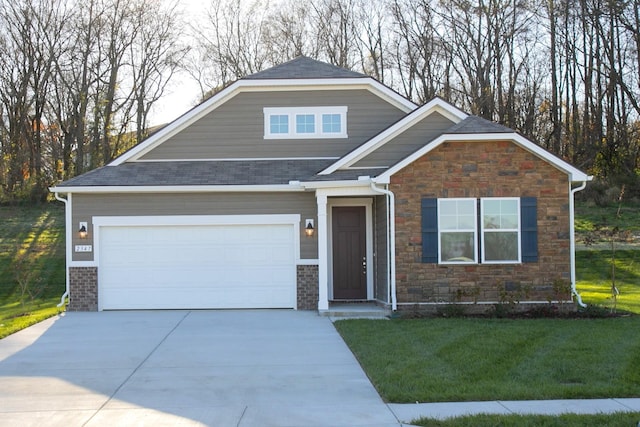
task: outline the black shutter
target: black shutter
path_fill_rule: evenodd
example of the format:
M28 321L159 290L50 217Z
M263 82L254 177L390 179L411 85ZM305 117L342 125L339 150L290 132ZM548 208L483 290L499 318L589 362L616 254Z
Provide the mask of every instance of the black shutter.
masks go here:
M437 204L437 198L424 198L421 202L422 219L421 223L422 243L422 263L438 263L438 227Z
M532 197L524 197L520 199L521 219L521 248L522 262L538 262L537 226L537 199Z

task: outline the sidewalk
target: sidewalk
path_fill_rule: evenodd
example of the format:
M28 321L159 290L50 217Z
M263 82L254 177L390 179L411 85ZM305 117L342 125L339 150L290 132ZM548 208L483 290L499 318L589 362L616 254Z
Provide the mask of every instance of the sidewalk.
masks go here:
M387 404L399 421L407 424L416 419L423 417L427 418L442 419L467 415L488 414L524 414L559 415L567 413L584 414L592 414L622 412L640 412L640 398L613 398L615 399L556 400L510 401L460 402L423 403L409 404Z

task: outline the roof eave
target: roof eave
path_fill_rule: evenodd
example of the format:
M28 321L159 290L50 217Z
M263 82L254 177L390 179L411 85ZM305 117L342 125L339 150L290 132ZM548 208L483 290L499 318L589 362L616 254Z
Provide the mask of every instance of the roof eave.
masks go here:
M217 192L296 192L305 190L302 186L292 183L288 184L245 185L178 185L156 186L73 186L51 187L48 190L53 193L59 193L63 194L72 193L98 194L115 193L194 193Z

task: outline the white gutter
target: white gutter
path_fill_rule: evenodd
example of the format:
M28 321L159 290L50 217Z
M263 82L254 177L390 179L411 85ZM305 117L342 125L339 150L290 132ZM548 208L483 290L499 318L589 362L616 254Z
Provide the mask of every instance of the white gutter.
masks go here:
M575 271L576 267L575 252L575 235L574 214L575 210L574 205L574 199L575 193L582 190L586 187L587 181L583 181L580 186L572 189L570 189L571 195L569 202L570 216L570 249L571 271L571 293L576 297L578 305L583 308L587 308L587 304L583 303L582 299L576 288L576 275ZM571 180L569 184L571 188Z
M374 192L387 195L387 205L388 209L387 216L387 239L388 243L387 252L387 266L389 267L388 276L388 281L390 289L390 297L393 311L397 311L396 284L395 244L395 198L394 193L387 189L383 189L376 186L375 182L371 182L371 188Z
M60 302L57 306L58 307L64 306L66 298L69 296L69 284L70 280L69 267L69 263L71 259L71 211L69 203L68 205L69 200L61 198L57 192L54 193L55 198L65 204L65 236L66 234L65 243L65 291L61 297ZM68 195L71 197L71 194Z

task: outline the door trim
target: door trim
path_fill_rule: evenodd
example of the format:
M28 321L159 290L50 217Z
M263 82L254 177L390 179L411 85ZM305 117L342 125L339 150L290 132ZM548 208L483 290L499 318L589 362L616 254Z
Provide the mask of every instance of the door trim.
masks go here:
M373 300L373 269L375 269L373 247L373 198L328 198L327 203L328 211L327 216L328 260L328 296L329 300L333 300L333 233L332 225L333 221L333 207L346 207L350 206L355 207L365 206L365 218L366 222L365 227L366 254L367 262L367 275L366 279L367 287L367 300Z

